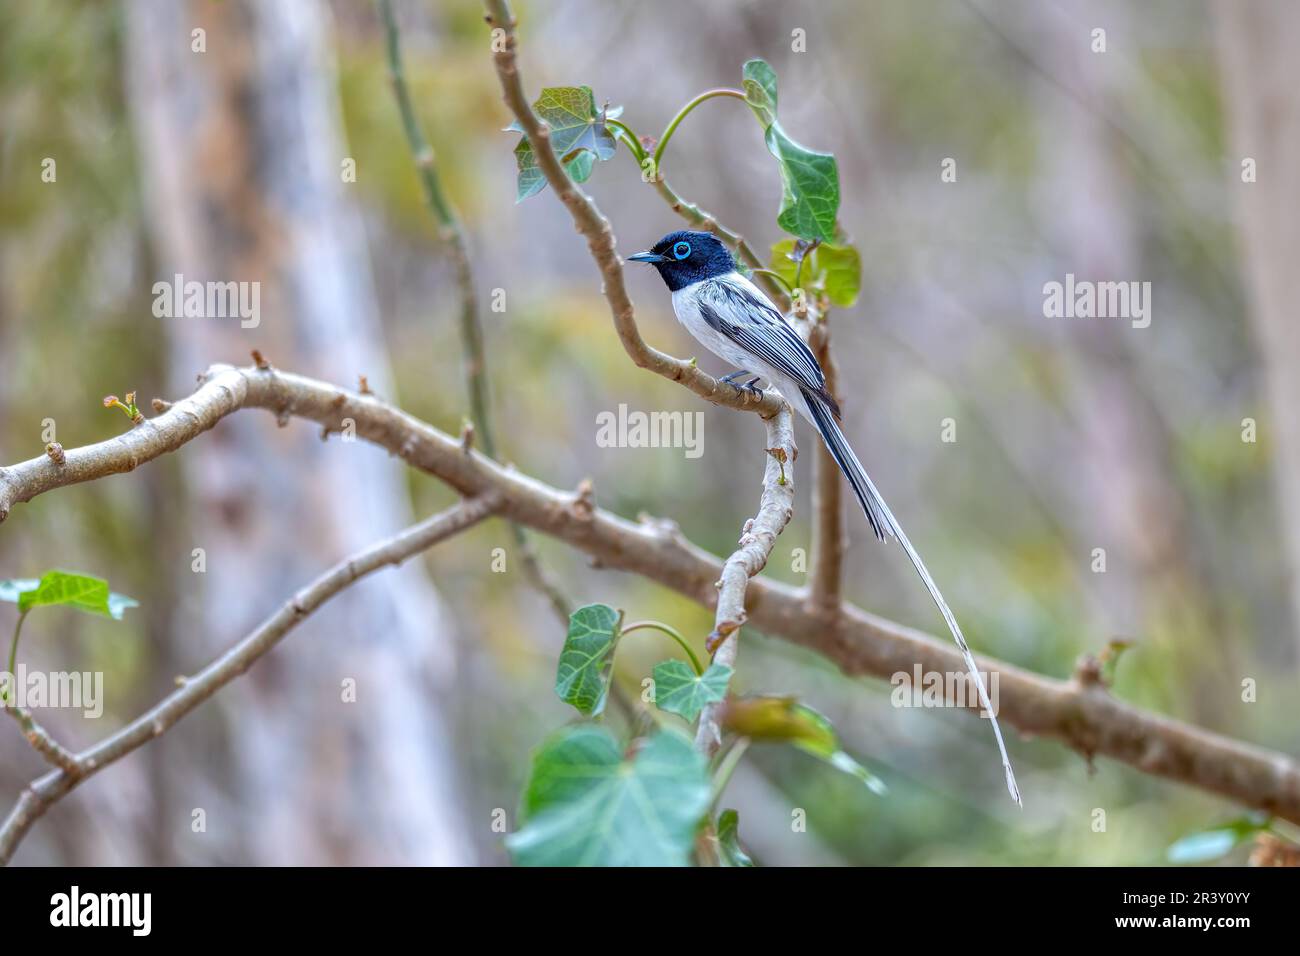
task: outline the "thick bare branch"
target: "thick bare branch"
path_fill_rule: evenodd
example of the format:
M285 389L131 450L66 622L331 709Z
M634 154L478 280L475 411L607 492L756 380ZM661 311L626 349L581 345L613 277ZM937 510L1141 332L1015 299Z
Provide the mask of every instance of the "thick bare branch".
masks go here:
M793 439L792 415L788 407L767 421L767 458L763 478L759 509L755 517L746 521L736 550L724 562L719 580L714 630L708 639L714 662L734 668L737 655L740 629L746 620L745 599L750 580L765 567L778 537L789 522L793 507L793 464L798 452ZM721 743L719 717L720 705L711 704L701 713L696 732L696 748L710 758Z
M716 607L722 565L718 558L689 543L670 522L650 520L635 524L595 506L591 492L564 492L463 449L459 440L373 397L271 369L215 366L197 392L119 438L65 452L65 465L57 466L45 455L0 471L0 513L53 488L124 472L183 445L241 407L261 407L285 421L292 416L310 419L329 432L342 431L344 419L352 419L358 436L384 447L469 497L496 491L500 496L499 513L587 552L597 566L632 572L664 585L710 608ZM1000 719L1026 734L1054 738L1087 756L1106 755L1148 773L1207 790L1300 824L1300 766L1291 758L1126 705L1095 683L1050 679L992 659L979 658L980 670L999 675ZM749 581L744 600L749 623L767 633L816 650L849 674L888 677L914 668L941 673L965 671L959 650L950 643L844 604L832 621L810 612L803 591L761 576Z
M298 592L260 626L193 677L185 678L180 687L148 712L93 747L72 757L55 743L60 768L36 780L24 792L0 828L0 864L6 864L31 826L56 802L90 776L161 735L216 692L242 674L322 604L358 580L386 566L395 565L476 524L494 512L500 504L500 495L490 490L412 526L343 561Z

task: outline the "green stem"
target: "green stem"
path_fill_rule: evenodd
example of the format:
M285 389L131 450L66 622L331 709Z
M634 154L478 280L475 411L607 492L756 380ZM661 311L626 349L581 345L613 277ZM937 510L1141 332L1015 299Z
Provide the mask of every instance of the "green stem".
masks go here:
M656 629L668 635L679 644L689 658L697 675L701 675L705 672L698 658L682 634L668 625L655 621L643 621L634 623L622 628L621 634L626 634L639 629Z
M662 156L668 143L676 129L685 117L700 104L710 99L718 97L730 97L745 100L745 93L732 89L712 89L698 95L684 106L669 123L660 138L653 155L656 174L658 171Z
M618 138L624 141L636 159L639 165L643 162L647 154L638 137L630 127L620 121L608 118L605 123L621 134Z
M16 656L22 625L30 609L20 612L14 628L8 662L8 673L10 677L10 686L6 689L12 691L16 682ZM15 695L14 702L17 699Z
M795 279L795 287L801 287L803 269L805 264L813 253L816 247L817 243L815 243L806 248L797 265Z
M715 810L738 764L750 745L751 741L749 737L740 737L733 744L719 763L714 780L711 801L711 808Z
M414 160L427 204L434 214L439 226L439 236L450 248L456 269L461 303L460 328L471 414L480 446L490 458L497 458L497 451L489 404L482 331L478 316L474 279L465 236L455 209L443 189L434 151L425 138L417 118L404 71L398 28L390 0L379 0L379 7L384 24L389 71L406 139Z

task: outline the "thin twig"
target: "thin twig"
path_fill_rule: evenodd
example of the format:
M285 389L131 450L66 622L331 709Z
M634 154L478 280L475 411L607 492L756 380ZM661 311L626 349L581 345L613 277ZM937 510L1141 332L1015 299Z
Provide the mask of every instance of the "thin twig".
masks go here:
M24 736L33 749L54 766L66 770L76 770L76 756L61 745L36 721L29 711L16 705L3 707L18 723L22 730Z
M0 864L7 864L29 828L56 802L90 776L161 735L216 692L242 674L320 606L358 580L386 566L395 565L482 521L500 507L500 495L489 492L465 501L377 543L338 564L304 588L244 638L192 677L148 712L93 747L74 756L59 748L59 769L34 781L24 792L0 828Z
M439 235L449 250L455 267L460 301L459 324L466 384L472 419L479 444L489 457L499 459L495 427L491 411L489 382L475 279L465 231L454 204L443 188L435 153L424 135L418 120L405 76L400 43L400 32L390 0L378 0L384 25L390 77L406 137L428 205L439 225ZM557 585L548 578L524 529L512 521L509 526L521 566L528 581L547 601L561 622L567 626L571 605Z

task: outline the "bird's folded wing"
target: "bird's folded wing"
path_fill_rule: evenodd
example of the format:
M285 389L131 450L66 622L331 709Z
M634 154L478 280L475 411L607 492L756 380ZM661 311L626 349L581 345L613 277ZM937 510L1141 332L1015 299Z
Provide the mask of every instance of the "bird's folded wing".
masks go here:
M814 355L795 330L749 281L737 275L704 281L697 300L701 316L708 325L801 386L815 392L824 390L825 377Z

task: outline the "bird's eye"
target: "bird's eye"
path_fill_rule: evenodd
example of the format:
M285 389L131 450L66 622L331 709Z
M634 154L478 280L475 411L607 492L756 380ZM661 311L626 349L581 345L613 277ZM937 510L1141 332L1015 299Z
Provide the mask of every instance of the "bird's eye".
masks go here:
M691 255L691 247L689 243L684 241L679 241L673 246L672 251L675 258L680 261L685 259Z

